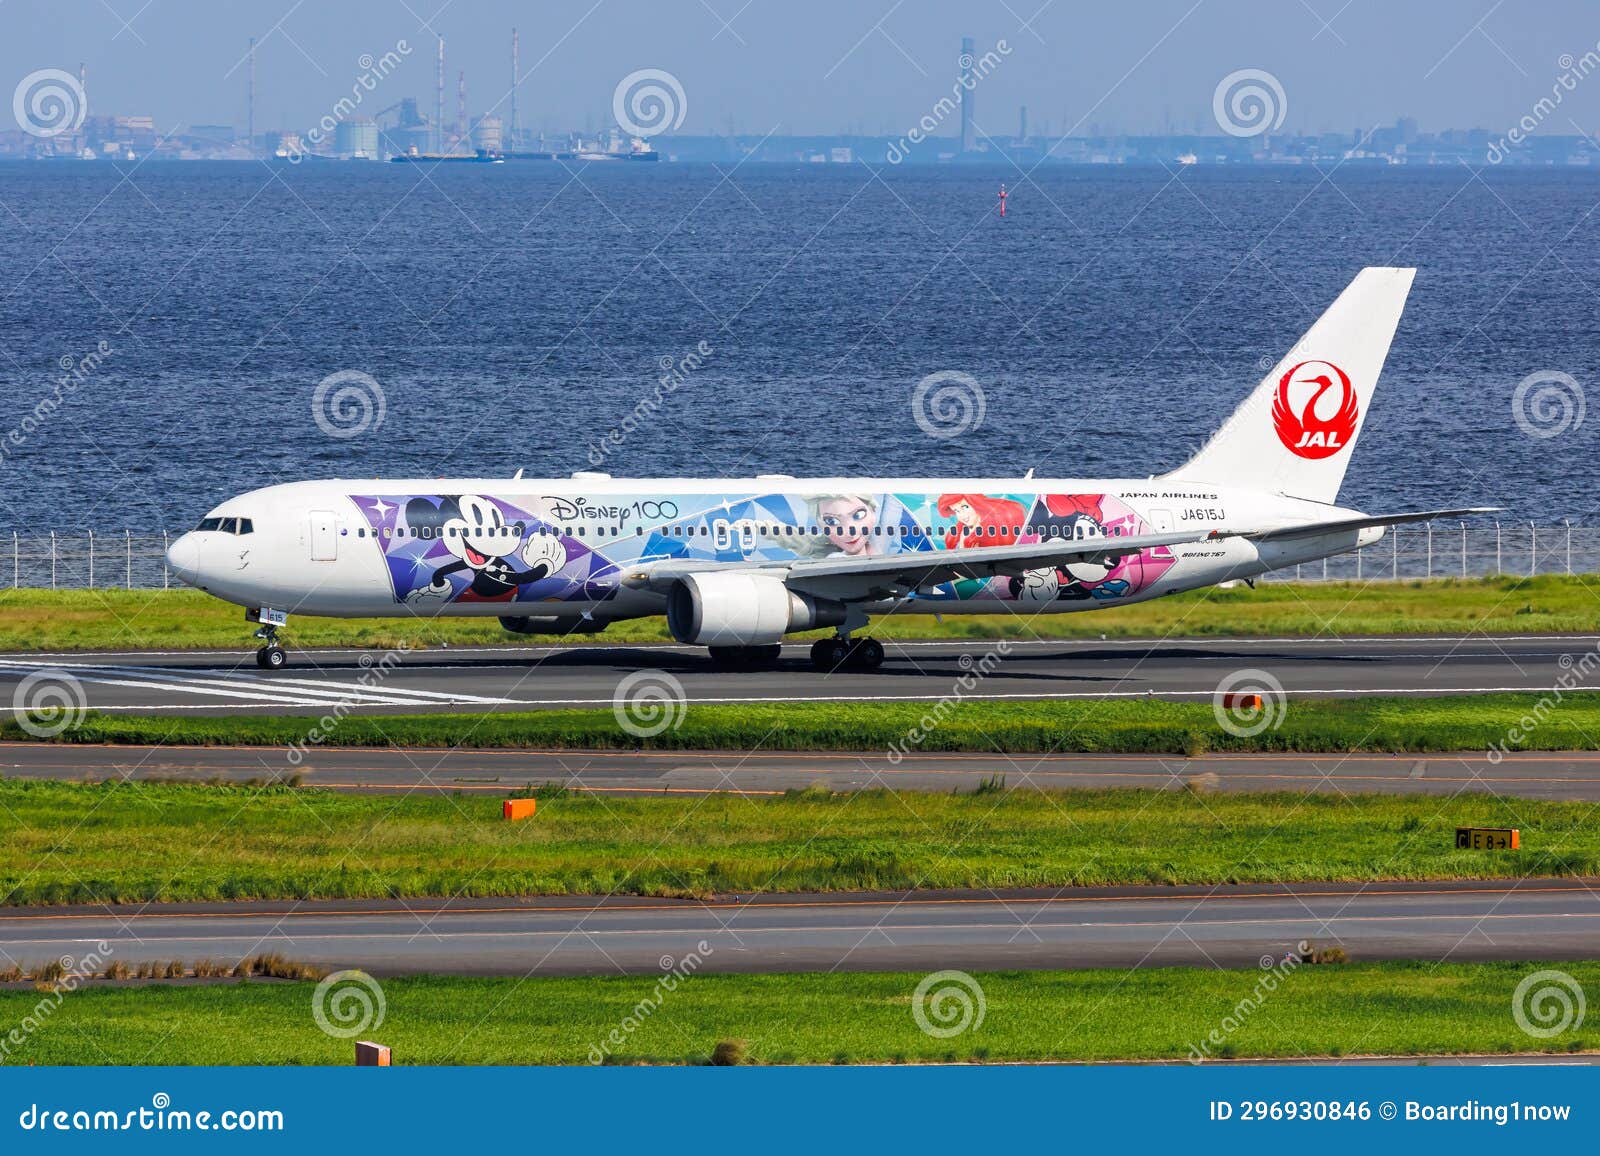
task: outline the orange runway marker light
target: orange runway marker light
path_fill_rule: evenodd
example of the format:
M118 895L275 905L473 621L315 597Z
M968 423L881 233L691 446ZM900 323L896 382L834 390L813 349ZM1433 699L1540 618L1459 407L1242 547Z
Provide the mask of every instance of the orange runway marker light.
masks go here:
M536 811L536 799L507 799L503 801L502 815L505 820L516 821L533 817Z
M1245 709L1260 709L1262 705L1262 698L1260 694L1252 693L1233 693L1223 695L1223 707L1228 710Z
M372 1042L358 1041L355 1046L356 1050L356 1066L391 1066L391 1049L387 1046Z

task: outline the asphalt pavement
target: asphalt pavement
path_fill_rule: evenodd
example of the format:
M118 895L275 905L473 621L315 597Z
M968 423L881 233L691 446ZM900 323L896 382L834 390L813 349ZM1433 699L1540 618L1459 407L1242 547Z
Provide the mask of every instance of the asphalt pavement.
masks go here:
M696 954L696 971L723 972L1268 966L1304 945L1343 947L1352 959L1515 960L1594 958L1600 951L1600 880L1561 879L1516 882L1078 889L1046 891L760 896L686 902L633 897L362 901L0 910L0 952L23 963L96 952L123 960L236 960L266 951L331 968L358 967L378 975L428 972L483 975L658 974Z
M806 645L787 645L776 668L732 671L713 666L703 649L670 645L632 646L593 645L433 648L402 653L373 650L291 651L289 667L272 673L257 669L252 651L162 651L0 655L0 700L15 698L24 682L68 676L80 687L84 704L97 710L145 713L260 713L319 715L337 705L344 711L393 714L447 710L459 712L612 706L622 680L640 669L670 674L688 703L937 701L950 696L959 678L982 676L966 699L1113 699L1153 697L1208 701L1223 681L1240 671L1265 671L1292 696L1438 695L1548 689L1600 641L1594 635L1474 636L1467 637L1286 639L1013 641L1002 654L993 642L886 642L888 660L877 671L814 672Z

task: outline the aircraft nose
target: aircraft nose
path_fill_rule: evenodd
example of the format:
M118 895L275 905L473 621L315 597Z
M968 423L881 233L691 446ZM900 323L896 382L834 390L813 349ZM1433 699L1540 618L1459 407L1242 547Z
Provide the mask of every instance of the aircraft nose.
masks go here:
M199 578L201 546L196 534L189 531L170 544L166 557L168 566L179 579L190 584L197 584Z

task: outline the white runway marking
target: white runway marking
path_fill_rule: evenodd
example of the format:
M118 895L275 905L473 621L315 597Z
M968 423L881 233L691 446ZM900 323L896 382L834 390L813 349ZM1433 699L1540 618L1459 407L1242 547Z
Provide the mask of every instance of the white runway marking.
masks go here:
M332 680L255 678L200 671L179 673L165 667L0 662L0 674L31 674L43 670L62 670L78 680L101 685L117 685L159 689L167 688L188 693L234 699L252 700L265 705L329 706L344 703L364 703L397 706L418 706L456 703L487 705L504 705L511 701L503 698L396 688L378 688Z
M936 702L948 698L948 694L887 695L689 696L691 704L733 704L830 702L845 703L888 702ZM1548 688L1532 686L1453 687L1446 692L1408 688L1310 688L1287 691L1285 697L1375 697L1409 695L1424 696L1501 693L1528 693ZM1028 692L984 695L985 700L1005 700L1200 699L1208 701L1214 696L1213 690L1139 690L1135 691ZM564 699L500 699L497 703L507 706L558 707L614 706L615 698L607 697ZM133 712L216 709L202 705L124 704L103 705L93 704L93 710ZM1600 689L1574 690L1563 692L1568 694L1600 693ZM444 703L413 703L409 705L449 705Z
M1055 638L1006 640L1011 647L1069 647L1078 646L1144 648L1184 646L1189 647L1330 646L1345 645L1382 646L1463 643L1481 644L1499 642L1600 643L1600 634L1462 635L1436 636L1332 636L1324 638L1287 637ZM577 643L566 645L425 647L409 652L414 655L435 658L499 654L598 653L642 650L703 654L704 647L655 642ZM223 658L239 660L250 658L251 650L176 649L124 651L12 652L0 655L0 661L52 659ZM881 639L887 647L906 649L949 648L957 651L992 648L997 639L902 640ZM300 653L331 656L382 653L383 648L307 648ZM788 642L784 647L799 652L808 649L810 642Z
M174 679L155 680L149 679L121 678L95 673L88 668L67 669L60 667L78 681L98 685L121 686L163 690L180 689L235 700L245 700L252 705L276 705L321 706L327 705L327 700L309 697L270 696L260 693L245 693L221 688L192 686L173 687ZM7 664L0 667L0 674L32 674L41 669L57 669L50 666L32 667Z

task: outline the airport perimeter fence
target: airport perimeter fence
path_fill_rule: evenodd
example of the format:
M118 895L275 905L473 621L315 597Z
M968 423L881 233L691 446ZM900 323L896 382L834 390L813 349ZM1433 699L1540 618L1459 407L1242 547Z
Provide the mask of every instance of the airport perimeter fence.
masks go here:
M1587 573L1600 571L1600 528L1563 525L1499 524L1491 526L1413 526L1390 530L1376 546L1297 567L1273 571L1263 581L1379 581L1515 575ZM157 589L180 585L164 563L169 534L125 531L34 534L10 533L9 558L0 562L0 586L58 589L106 588Z

